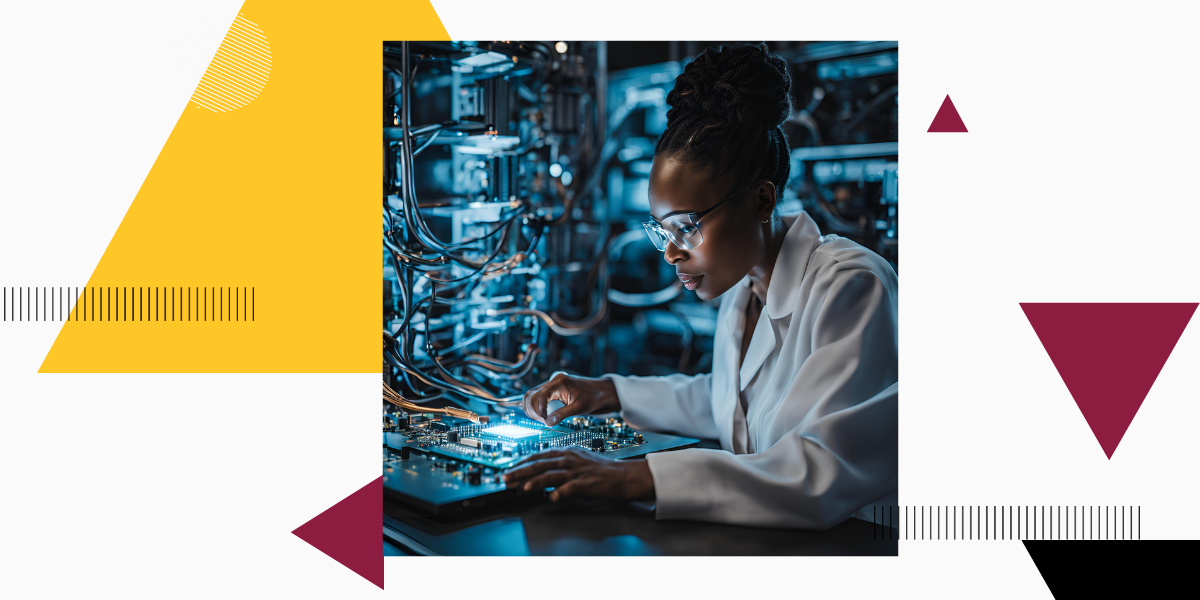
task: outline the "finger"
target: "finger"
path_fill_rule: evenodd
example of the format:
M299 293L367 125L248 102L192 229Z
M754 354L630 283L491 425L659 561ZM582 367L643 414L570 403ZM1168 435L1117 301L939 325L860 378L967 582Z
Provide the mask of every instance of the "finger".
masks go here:
M570 453L570 449L557 448L542 451L526 456L522 457L516 461L510 469L529 462L548 459L562 456L566 454Z
M573 395L566 386L569 377L564 374L560 373L554 377L527 393L528 407L526 414L530 418L549 425L554 423L547 423L547 406L550 401L557 400L567 405L573 401Z
M559 502L584 492L587 484L584 479L574 478L556 487L554 491L550 493L549 498L551 502Z
M569 458L573 460L613 460L606 457L597 455L590 451L574 445L572 446L562 447L545 450L520 458L514 462L510 469L524 464L530 462L562 457Z
M558 458L549 458L532 462L526 463L519 467L511 469L504 474L504 479L506 483L516 482L530 478L550 470L561 469L570 465L574 462L565 456Z
M557 424L569 417L581 414L586 410L581 402L570 402L566 404L546 417L545 424L552 426Z
M528 418L539 421L544 422L544 416L546 404L548 401L545 396L544 391L546 384L542 384L527 391L523 398L523 408L525 413Z
M584 408L578 400L577 391L569 376L564 373L558 373L547 385L548 394L546 395L547 403L552 400L559 400L563 406L547 416L543 422L547 425L554 426L567 417L582 413Z
M547 471L529 479L524 484L522 488L525 491L529 491L542 489L550 487L556 487L570 480L573 476L570 471L559 469L555 469Z

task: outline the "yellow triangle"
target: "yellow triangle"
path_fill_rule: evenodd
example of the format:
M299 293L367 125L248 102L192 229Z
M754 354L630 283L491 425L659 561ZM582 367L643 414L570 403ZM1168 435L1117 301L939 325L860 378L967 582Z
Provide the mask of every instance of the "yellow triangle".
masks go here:
M428 0L329 4L252 0L239 11L260 30L271 48L269 78L252 100L227 112L215 112L190 101L87 283L89 288L113 288L114 300L97 295L105 310L118 312L113 320L66 321L39 372L371 372L380 370L379 338L381 302L380 197L381 53L384 40L441 40L450 39ZM219 321L211 294L236 288L235 321L229 321L232 303L222 304ZM157 288L160 295L157 321L145 320L154 304L145 297ZM175 321L163 320L171 287L175 294ZM141 304L131 295L142 292Z

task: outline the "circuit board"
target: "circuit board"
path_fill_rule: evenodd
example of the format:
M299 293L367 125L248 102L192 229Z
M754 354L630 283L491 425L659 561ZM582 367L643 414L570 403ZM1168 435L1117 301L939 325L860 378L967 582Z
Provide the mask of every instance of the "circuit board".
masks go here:
M612 452L645 444L645 435L635 431L617 417L603 419L587 416L572 417L553 427L510 413L494 423L478 424L450 417L432 418L414 415L398 417L392 431L385 431L384 445L397 450L407 445L410 449L493 468L507 468L523 456L547 449L575 446L599 452Z
M680 448L697 443L696 439L635 430L618 417L575 416L554 427L512 413L494 418L483 418L479 424L451 417L397 412L385 415L383 436L384 448L384 486L386 491L415 506L435 513L454 512L468 506L481 506L506 490L500 474L525 457L550 449L578 447L616 459L637 457L656 451Z

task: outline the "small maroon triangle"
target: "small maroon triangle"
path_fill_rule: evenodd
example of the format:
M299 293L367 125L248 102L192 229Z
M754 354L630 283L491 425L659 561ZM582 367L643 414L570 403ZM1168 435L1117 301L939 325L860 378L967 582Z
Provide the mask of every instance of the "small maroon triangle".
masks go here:
M291 532L306 542L382 589L384 585L384 570L381 526L382 510L382 478L381 476Z
M1111 458L1197 307L1197 303L1021 303L1021 307L1106 455Z
M927 132L968 132L966 127L948 94L947 95Z

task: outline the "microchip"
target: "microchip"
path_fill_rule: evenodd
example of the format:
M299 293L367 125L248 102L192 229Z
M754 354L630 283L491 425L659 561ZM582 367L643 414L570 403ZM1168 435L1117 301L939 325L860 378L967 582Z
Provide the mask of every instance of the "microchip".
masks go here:
M512 439L522 439L541 435L544 432L535 429L513 425L501 424L486 429L485 433L501 437Z
M479 448L481 444L481 440L477 438L472 438L465 437L458 439L460 444L476 448Z

